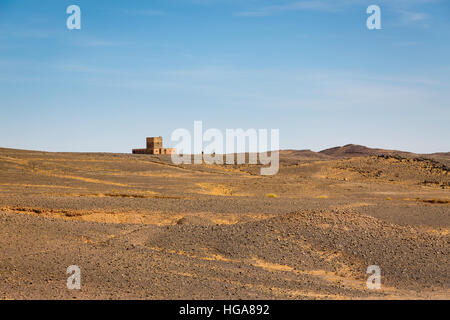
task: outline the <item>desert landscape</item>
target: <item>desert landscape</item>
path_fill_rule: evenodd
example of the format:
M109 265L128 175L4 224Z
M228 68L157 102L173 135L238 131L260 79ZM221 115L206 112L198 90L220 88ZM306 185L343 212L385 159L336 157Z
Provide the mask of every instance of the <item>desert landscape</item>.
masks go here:
M260 176L260 165L173 165L169 155L147 155L88 153L54 153L0 148L0 299L450 299L450 174L450 153L421 155L404 152L368 148L356 145L347 145L318 152L307 150L280 150L280 171L275 176ZM68 290L66 268L74 264L81 268L82 290ZM381 290L369 290L366 285L368 265L378 265L381 269Z

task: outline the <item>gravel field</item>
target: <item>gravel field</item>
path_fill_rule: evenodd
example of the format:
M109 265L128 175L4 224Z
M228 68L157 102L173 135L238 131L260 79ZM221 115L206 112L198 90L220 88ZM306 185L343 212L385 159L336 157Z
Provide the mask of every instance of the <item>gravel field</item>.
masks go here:
M383 155L372 153L354 155L341 149L323 153L284 151L280 153L280 172L274 176L259 176L259 166L236 165L218 166L208 165L174 166L167 156L73 153L51 153L0 148L0 299L386 299L450 299L450 206L450 180L447 154L426 157L412 154ZM68 290L66 268L74 264L81 268L82 290ZM366 285L367 269L372 264L381 268L381 290L369 290Z

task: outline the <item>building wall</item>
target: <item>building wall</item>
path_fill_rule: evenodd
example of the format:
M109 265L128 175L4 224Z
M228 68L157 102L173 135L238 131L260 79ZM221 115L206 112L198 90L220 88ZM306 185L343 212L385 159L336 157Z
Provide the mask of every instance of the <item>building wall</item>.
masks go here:
M174 154L176 153L176 149L174 148L166 148L164 149L165 153L163 153L169 155Z
M154 151L150 149L133 149L132 152L134 154L153 154L152 152Z
M175 148L163 148L162 145L162 137L148 137L146 140L147 148L145 149L133 149L132 152L134 154L143 154L168 155L177 153Z
M150 137L146 139L147 149L161 149L162 147L162 137Z

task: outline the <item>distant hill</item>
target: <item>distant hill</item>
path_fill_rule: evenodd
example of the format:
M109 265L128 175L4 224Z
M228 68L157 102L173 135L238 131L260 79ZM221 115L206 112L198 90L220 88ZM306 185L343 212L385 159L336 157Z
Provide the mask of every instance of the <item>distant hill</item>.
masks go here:
M327 155L333 157L344 157L367 156L390 155L409 156L414 156L415 154L413 153L395 150L389 150L383 149L371 148L364 146L352 144L346 144L348 145L326 149L319 152L321 154Z
M424 158L435 159L450 165L450 152L440 152L428 154L419 154L403 151L374 148L370 148L365 146L353 144L347 144L347 145L335 147L316 152L308 149L300 150L289 149L285 150L280 150L280 158L286 159L287 161L306 160L329 160L343 158L371 156L380 156L384 155L389 156L398 156L408 158ZM67 154L82 154L86 155L93 154L98 154L111 155L115 154L120 155L117 153L91 152L53 152L17 149L5 148L0 147L0 153L19 154L25 153L46 154L52 153Z
M281 150L280 152L280 156L283 157L293 158L301 160L327 160L332 158L331 156L312 151L308 149L309 150Z
M443 152L439 153L435 153L429 155L431 156L446 158L450 158L450 152Z

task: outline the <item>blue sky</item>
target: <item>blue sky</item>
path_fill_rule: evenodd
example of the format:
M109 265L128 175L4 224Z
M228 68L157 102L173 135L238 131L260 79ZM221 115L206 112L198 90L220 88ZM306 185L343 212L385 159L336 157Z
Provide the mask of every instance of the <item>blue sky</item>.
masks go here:
M66 1L0 0L0 146L5 147L52 151L81 151L130 152L131 148L144 146L146 136L163 135L167 146L176 145L170 141L170 133L179 127L193 130L193 120L202 120L204 128L279 128L281 148L321 150L325 148L352 143L424 153L450 150L450 0L307 0L168 0L138 1L100 0ZM371 3L381 6L382 30L368 30L366 9ZM66 8L73 4L81 6L82 30L68 30Z

